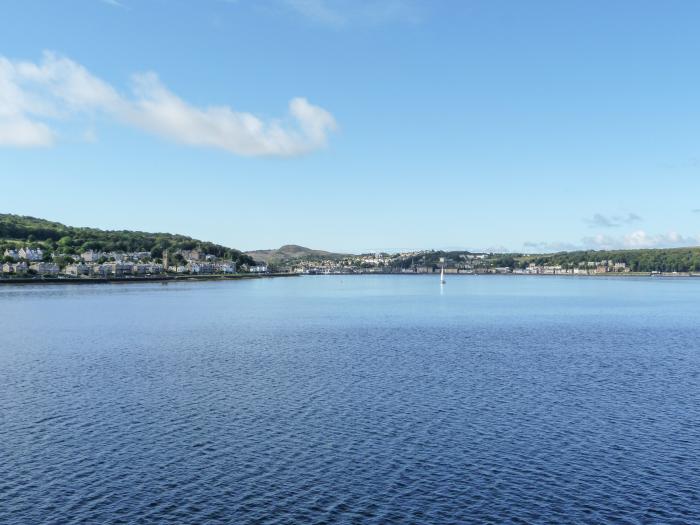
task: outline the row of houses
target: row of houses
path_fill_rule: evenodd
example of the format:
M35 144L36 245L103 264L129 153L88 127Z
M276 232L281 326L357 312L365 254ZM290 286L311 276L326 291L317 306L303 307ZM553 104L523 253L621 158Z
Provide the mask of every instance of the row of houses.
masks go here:
M3 254L5 258L10 258L15 261L20 261L20 260L32 262L38 261L42 260L44 256L44 252L39 248L35 249L24 247L18 250L14 249L6 249Z
M60 271L60 268L57 264L49 262L37 262L28 264L24 261L13 263L6 263L2 265L2 274L19 275L28 273L30 270L36 274L45 275L58 275Z
M236 273L236 263L231 261L217 262L208 262L204 261L200 262L190 261L185 264L168 266L168 271L176 273L207 274L216 273L231 274Z
M143 252L106 252L89 250L82 253L79 257L85 262L97 262L101 260L112 260L117 262L132 261L136 262L151 259L151 253L147 251Z
M160 264L150 263L114 262L100 264L92 264L78 263L67 266L64 271L66 275L73 276L91 276L100 277L117 276L140 275L156 275L162 273L164 267Z
M68 265L62 269L54 262L38 262L29 264L23 260L15 263L6 263L1 266L2 273L8 275L23 275L29 273L34 273L38 275L50 276L65 275L73 277L97 277L157 275L163 273L164 265L155 263L136 263L128 261L120 262L109 262L101 264L80 262ZM236 273L236 264L232 262L212 263L201 262L169 267L167 271L186 274L201 274L218 273L231 274Z
M514 270L513 273L524 274L543 274L547 275L564 274L570 274L574 275L583 274L589 274L593 273L598 274L614 272L630 272L629 267L623 262L615 263L612 261L602 261L598 262L579 263L577 267L570 267L559 265L538 265L531 263L527 268Z

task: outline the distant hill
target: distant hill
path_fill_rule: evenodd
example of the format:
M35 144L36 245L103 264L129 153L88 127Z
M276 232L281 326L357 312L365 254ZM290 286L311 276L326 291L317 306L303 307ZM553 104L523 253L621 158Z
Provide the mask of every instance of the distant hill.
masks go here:
M33 217L8 214L0 214L0 257L5 248L24 246L41 247L49 251L57 251L67 254L78 254L87 250L106 251L142 252L147 251L154 257L161 257L164 250L172 250L183 249L187 250L198 249L210 254L235 260L240 264L249 264L254 261L239 250L177 234L119 230L114 231L91 228L67 226L63 224Z
M267 263L281 263L293 261L295 259L304 259L308 260L321 259L336 259L344 257L346 254L335 253L321 250L316 250L297 245L285 245L277 249L259 250L245 252L245 254L251 257L257 261L261 261Z

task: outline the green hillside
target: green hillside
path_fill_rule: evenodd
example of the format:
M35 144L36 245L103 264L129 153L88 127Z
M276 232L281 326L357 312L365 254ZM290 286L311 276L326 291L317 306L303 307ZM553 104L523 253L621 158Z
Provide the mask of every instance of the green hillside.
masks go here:
M150 252L153 258L160 258L164 250L199 249L206 253L234 260L239 264L252 264L252 258L235 249L181 235L166 233L153 233L123 230L112 231L93 228L73 227L59 223L33 217L8 214L0 214L0 253L6 249L23 246L40 247L49 252L56 251L65 254L78 254L88 250L112 252Z
M529 263L558 265L574 267L586 262L608 260L617 263L624 263L634 272L650 272L654 271L669 272L695 272L700 271L700 247L686 247L682 248L644 249L622 250L577 251L522 257L517 257L516 261L523 266Z

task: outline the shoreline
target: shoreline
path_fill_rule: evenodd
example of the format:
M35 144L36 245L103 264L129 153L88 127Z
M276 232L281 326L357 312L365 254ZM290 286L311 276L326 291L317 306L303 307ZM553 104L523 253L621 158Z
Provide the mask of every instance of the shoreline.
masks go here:
M166 284L170 282L218 281L271 278L282 277L295 277L299 274L281 273L272 273L270 274L245 274L223 275L192 275L170 276L131 277L93 278L75 278L69 277L63 278L44 278L40 277L32 278L0 278L0 285L10 285L14 284L25 285L63 285L78 284L82 285L97 284L122 284L145 283L161 283Z
M617 272L582 274L572 274L558 273L554 274L536 273L514 273L445 273L445 278L460 277L474 277L479 276L494 277L498 276L517 277L556 277L579 278L612 278L623 277L674 278L700 278L700 273L696 272L669 273L661 273L653 274L649 272ZM336 273L300 274L306 276L318 277L329 276L351 276L368 275L387 276L391 275L412 276L426 276L430 277L439 276L439 272L434 273L400 272L359 272L357 273Z
M309 274L287 273L217 275L192 275L133 277L89 278L76 278L72 277L50 278L35 277L31 278L0 278L0 286L5 285L75 285L157 283L167 284L171 282L199 282L222 281L275 278L280 277L321 277L386 276L433 277L440 274L420 273L376 272ZM466 273L446 274L445 278L464 277L518 277L597 278L640 278L667 279L689 279L700 278L700 273L669 273L653 274L646 272L626 272L612 273L601 274L533 274L499 273Z

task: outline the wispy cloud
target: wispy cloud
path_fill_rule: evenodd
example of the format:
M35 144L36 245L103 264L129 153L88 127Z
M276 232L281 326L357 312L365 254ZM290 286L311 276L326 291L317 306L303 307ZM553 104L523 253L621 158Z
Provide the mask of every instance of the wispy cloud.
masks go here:
M314 21L325 24L336 25L341 25L347 22L347 18L340 11L333 9L323 0L286 0L285 4L300 14Z
M250 113L236 111L227 106L196 107L186 102L164 86L155 73L136 74L132 76L131 95L124 96L108 83L93 75L83 66L69 59L46 51L40 63L13 61L0 56L0 146L49 146L55 143L58 133L50 124L98 113L114 120L187 145L220 148L239 155L254 156L290 156L310 152L326 145L329 133L338 127L332 114L300 97L291 100L288 107L289 115L284 119L264 120Z
M695 246L700 245L700 235L682 235L674 231L658 234L654 234L641 230L636 230L622 236L613 236L601 234L585 237L578 243L556 242L524 242L524 247L533 251L546 252L551 252L585 250L606 250L652 248L665 248Z
M573 251L581 249L581 246L573 243L561 242L549 242L527 241L522 244L526 252L532 251L545 253L567 251Z
M122 8L126 8L126 6L117 0L100 0L101 3L114 7Z
M642 221L642 217L634 213L629 213L626 215L612 215L612 216L596 213L591 218L583 219L590 227L601 228L613 228Z
M352 0L282 0L282 4L300 15L314 22L326 25L338 27L354 23L375 24L396 21L415 23L419 20L419 11L415 0L366 0L362 1Z
M700 208L696 208L694 209L690 210L694 213L700 213Z

